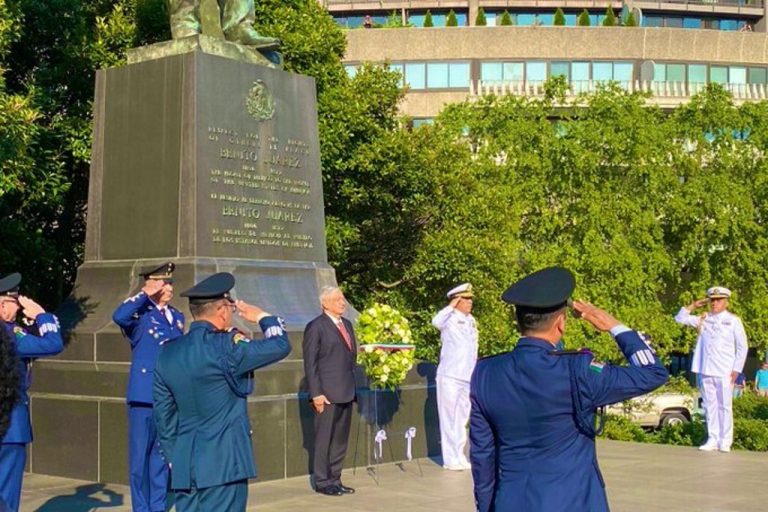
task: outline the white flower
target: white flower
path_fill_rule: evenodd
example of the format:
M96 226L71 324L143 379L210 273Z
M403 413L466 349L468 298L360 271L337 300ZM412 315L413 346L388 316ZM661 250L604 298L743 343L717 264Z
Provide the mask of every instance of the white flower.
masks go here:
M375 317L377 314L376 310L374 308L370 308L365 312L372 317Z
M384 374L380 376L379 380L382 382L386 382L388 379L388 375L386 374Z
M388 365L384 365L382 368L382 371L386 374L390 373L390 367Z
M364 347L364 351L367 353L371 353L374 351L375 347L372 345L365 345Z

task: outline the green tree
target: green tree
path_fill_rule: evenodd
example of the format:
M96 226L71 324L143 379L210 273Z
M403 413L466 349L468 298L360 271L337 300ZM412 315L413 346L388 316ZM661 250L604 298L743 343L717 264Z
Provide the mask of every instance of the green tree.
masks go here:
M427 10L424 18L423 27L427 28L434 27L431 11Z
M449 27L454 27L458 26L458 20L456 15L453 9L450 9L446 19L446 26Z
M479 7L476 18L475 23L476 26L485 26L487 25L487 21L485 13L483 8Z
M629 27L636 27L637 23L634 14L632 10L629 10L624 20L623 25Z
M560 7L559 6L555 12L553 20L553 25L558 26L562 26L566 25L566 19L564 13Z
M577 25L580 26L590 26L591 22L589 13L585 8L579 15L577 19Z
M610 3L606 10L606 12L602 24L604 26L616 26L616 18Z
M506 10L505 10L502 15L500 20L499 25L504 26L508 26L513 24L512 18L508 11Z

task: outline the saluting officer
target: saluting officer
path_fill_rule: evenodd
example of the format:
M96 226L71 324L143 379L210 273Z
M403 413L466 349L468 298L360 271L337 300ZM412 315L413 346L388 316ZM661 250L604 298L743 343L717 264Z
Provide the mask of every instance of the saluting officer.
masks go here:
M155 370L154 393L154 413L162 452L171 469L171 489L175 492L177 512L236 512L245 511L248 491L248 479L257 476L252 452L251 433L246 399L253 389L253 370L281 360L290 353L290 344L280 319L242 301L233 301L229 294L236 281L230 273L217 273L180 294L189 298L189 306L194 320L188 333L162 346ZM254 340L231 327L234 311L249 322L258 322L265 336L264 340Z
M703 451L715 451L730 452L733 436L733 416L732 409L733 387L739 374L743 371L748 349L745 330L740 318L727 310L731 291L723 287L712 287L707 290L707 298L698 300L680 309L675 319L678 323L697 328L699 333L693 357L691 371L699 375L699 385L705 412L708 435L707 442L698 448ZM709 312L698 316L692 314L693 310L709 303Z
M469 390L470 379L477 359L478 343L478 332L475 320L471 313L474 295L471 283L465 283L450 290L447 294L450 303L438 312L432 319L432 325L441 332L441 350L436 380L438 409L443 465L445 469L457 471L471 468L464 452L467 442L467 433L466 429L470 412Z
M144 279L144 285L140 292L124 301L113 313L113 319L131 344L132 360L127 390L129 450L129 478L133 512L165 512L168 470L161 455L152 413L152 390L154 369L161 345L183 334L185 319L183 314L169 304L173 296L173 272L176 264L169 262L140 274Z
M0 328L4 329L14 338L16 353L19 359L20 388L18 401L11 414L10 426L3 439L0 448L0 503L4 502L11 512L17 512L19 508L24 468L26 463L26 445L32 441L32 431L30 419L28 390L31 383L31 364L37 358L56 355L64 349L58 320L55 315L46 312L33 300L19 294L21 275L17 272L0 279ZM29 327L34 333L15 323L20 310L28 321L35 323Z
M551 267L532 274L513 284L502 296L503 300L514 305L518 326L522 337L513 351L478 361L471 383L470 453L476 502L479 511L574 512L596 512L609 510L595 451L595 415L597 408L649 392L666 382L668 374L653 351L635 331L629 329L605 311L584 302L573 302L575 311L600 331L611 333L630 365L626 367L612 366L598 361L587 351L556 351L555 347L561 339L565 330L567 301L575 286L574 274L562 267Z

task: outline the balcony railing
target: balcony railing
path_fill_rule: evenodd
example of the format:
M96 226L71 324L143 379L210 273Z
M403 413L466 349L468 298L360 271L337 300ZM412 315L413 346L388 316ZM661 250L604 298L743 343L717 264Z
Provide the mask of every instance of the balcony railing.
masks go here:
M619 86L630 92L649 92L652 98L665 99L686 99L700 92L707 86L703 83L673 82L662 82L633 80L635 81L618 81ZM521 96L540 97L544 95L543 81L516 81L506 82L477 80L479 81L470 81L469 96L474 97L488 95L504 95L509 94ZM756 101L768 99L768 86L764 84L730 84L723 84L724 88L733 94L734 99ZM593 80L586 81L570 81L566 97L570 99L575 98L578 94L595 92L602 82Z

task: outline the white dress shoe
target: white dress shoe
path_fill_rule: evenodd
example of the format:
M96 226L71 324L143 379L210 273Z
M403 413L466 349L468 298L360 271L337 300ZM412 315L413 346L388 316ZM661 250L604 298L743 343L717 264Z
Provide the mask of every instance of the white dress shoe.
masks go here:
M723 446L719 448L719 450L720 452L727 453L731 452L731 448L728 446Z
M463 465L457 464L451 464L449 465L443 465L443 468L447 470L454 471L463 471L466 469Z
M716 444L714 443L706 443L703 445L699 446L698 450L703 451L716 451L718 448Z

